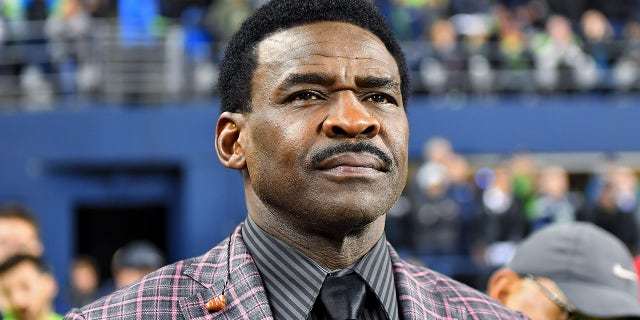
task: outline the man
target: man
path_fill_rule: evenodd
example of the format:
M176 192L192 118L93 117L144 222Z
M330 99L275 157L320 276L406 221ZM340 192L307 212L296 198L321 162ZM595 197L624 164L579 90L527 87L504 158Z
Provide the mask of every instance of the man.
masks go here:
M40 239L40 233L38 221L31 211L23 205L16 203L8 202L0 206L0 263L17 254L27 254L38 257L43 254L44 247ZM7 311L7 302L3 292L0 291L0 314L5 314Z
M126 318L303 319L524 319L481 293L425 268L413 266L400 259L384 238L385 214L400 196L407 178L409 130L405 107L408 97L408 77L403 56L384 19L371 3L359 0L274 0L261 7L242 26L230 42L221 66L220 85L222 112L217 122L215 147L222 165L242 172L248 212L247 220L228 238L203 256L178 262L148 275L128 288L68 314L67 319Z
M24 320L51 320L62 319L62 315L56 314L53 308L53 301L57 293L57 284L47 265L42 258L24 254L19 254L9 258L0 265L0 290L7 298L7 312L3 316L3 320L11 320L15 319Z
M613 235L590 223L584 222L568 222L553 224L536 231L519 245L514 256L507 266L495 272L489 280L487 288L489 295L511 308L522 312L533 320L576 319L640 319L640 300L638 300L638 281L631 255L623 243Z
M21 205L13 203L5 203L0 208L0 263L9 257L19 253L23 253L38 256L42 255L44 248L40 239L39 228L37 220L31 212L25 207Z

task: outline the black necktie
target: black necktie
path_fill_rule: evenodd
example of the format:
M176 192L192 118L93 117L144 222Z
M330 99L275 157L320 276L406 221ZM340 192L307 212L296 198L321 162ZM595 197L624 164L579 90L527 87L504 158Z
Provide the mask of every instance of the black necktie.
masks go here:
M366 285L360 276L356 274L351 274L343 276L338 276L328 275L321 288L319 298L324 308L327 319L336 320L357 319L363 309L366 296Z

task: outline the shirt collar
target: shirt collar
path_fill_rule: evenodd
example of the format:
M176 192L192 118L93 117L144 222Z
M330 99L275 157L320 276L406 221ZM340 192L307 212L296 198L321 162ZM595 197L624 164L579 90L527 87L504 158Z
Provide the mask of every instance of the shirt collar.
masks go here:
M384 234L372 249L353 265L341 270L329 270L260 228L248 216L243 228L243 238L261 274L272 310L276 319L306 319L310 313L325 277L330 273L346 274L352 270L358 273L365 281L378 298L388 315L397 315L397 302L391 261Z

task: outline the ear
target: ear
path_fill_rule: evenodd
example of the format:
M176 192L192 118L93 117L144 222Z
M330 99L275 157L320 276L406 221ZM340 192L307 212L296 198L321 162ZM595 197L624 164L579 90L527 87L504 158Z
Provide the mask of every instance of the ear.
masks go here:
M222 164L226 167L234 169L241 170L245 168L246 164L244 153L243 138L242 127L243 129L246 120L243 114L228 112L224 112L219 116L216 128L215 146L218 157Z
M507 302L510 295L514 293L515 287L520 279L517 273L510 269L506 268L501 268L493 273L490 278L487 285L487 294L499 302L506 305Z

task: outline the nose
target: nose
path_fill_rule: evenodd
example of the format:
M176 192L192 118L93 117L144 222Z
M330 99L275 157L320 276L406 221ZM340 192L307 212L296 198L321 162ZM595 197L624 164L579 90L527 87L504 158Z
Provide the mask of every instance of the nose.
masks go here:
M376 118L371 116L365 105L350 91L337 93L337 100L330 108L329 114L322 124L322 130L328 137L335 138L343 137L354 138L361 136L371 138L377 135L380 130L380 123Z

